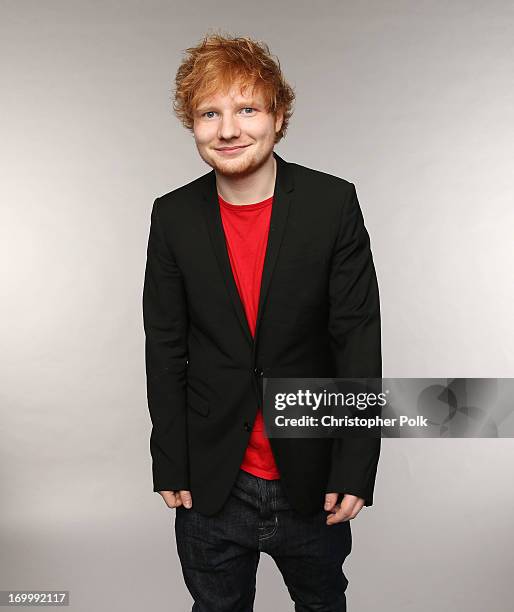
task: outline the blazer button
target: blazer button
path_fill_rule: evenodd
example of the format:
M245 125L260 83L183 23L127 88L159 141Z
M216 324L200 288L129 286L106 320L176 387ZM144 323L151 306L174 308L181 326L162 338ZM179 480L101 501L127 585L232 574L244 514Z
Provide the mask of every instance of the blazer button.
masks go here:
M249 423L245 421L244 426L245 431L249 432L251 431L251 427Z

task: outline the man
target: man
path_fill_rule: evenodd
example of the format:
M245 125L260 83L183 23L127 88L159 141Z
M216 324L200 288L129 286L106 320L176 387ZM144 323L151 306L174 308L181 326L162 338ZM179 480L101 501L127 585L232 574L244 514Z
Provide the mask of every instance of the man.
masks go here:
M203 176L155 200L152 213L143 296L148 401L153 427L150 441L154 488L170 508L176 508L175 532L184 578L198 612L252 611L259 552L267 552L276 561L297 610L346 610L345 590L348 582L341 567L351 548L350 522L365 505L371 506L381 439L267 439L262 420L262 377L381 377L379 296L370 246L353 183L285 160L274 152L274 146L285 134L295 96L265 44L248 39L211 35L191 49L177 72L174 109L185 126L192 131L200 157L213 169Z

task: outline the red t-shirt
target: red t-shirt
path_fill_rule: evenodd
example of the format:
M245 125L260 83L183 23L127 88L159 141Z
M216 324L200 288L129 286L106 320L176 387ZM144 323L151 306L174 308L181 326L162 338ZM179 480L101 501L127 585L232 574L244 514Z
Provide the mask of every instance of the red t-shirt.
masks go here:
M245 312L252 335L254 336L255 330L262 273L267 244L273 197L258 203L247 205L235 205L227 202L218 194L221 216L233 275ZM259 406L243 461L240 468L264 479L279 479L280 475L273 456L269 441L265 433L262 411Z

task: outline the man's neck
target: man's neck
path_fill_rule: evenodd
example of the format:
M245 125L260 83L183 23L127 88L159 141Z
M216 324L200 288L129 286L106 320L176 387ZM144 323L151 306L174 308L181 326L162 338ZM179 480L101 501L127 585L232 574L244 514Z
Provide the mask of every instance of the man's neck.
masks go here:
M216 173L217 192L227 202L238 205L253 204L268 199L273 195L274 191L276 175L276 161L272 153L269 159L258 169L250 175L240 178L227 177Z

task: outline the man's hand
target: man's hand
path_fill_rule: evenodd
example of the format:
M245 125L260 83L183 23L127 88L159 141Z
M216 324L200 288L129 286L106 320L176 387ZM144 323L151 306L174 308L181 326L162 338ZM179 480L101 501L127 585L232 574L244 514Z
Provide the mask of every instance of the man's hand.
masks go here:
M187 490L182 490L178 491L159 491L160 495L162 496L168 507L172 508L176 508L182 505L186 508L190 509L192 506L192 499L191 492Z
M333 514L328 515L326 522L327 525L330 525L350 520L356 517L364 505L365 501L364 499L350 494L344 494L340 504L336 504L339 494L337 493L327 493L325 496L325 502L324 509L329 511Z

